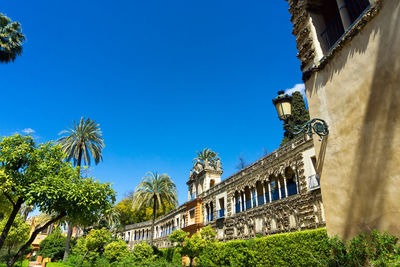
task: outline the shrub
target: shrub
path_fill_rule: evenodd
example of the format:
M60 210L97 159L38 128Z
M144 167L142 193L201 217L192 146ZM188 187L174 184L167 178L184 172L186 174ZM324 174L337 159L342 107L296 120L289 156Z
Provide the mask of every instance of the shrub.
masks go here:
M398 244L398 237L390 235L386 233L380 233L375 230L368 234L362 233L347 242L342 241L338 237L334 237L329 240L329 244L331 251L331 256L328 261L327 265L332 266L400 266L400 247Z
M122 240L118 240L112 242L105 246L104 255L110 262L118 261L122 259L127 257L129 254L129 249L126 243Z
M45 258L51 258L57 260L58 260L62 259L64 254L66 242L66 237L62 235L60 229L56 227L56 230L44 239L40 244L40 249L39 254Z
M147 243L143 242L142 243L135 245L133 250L132 251L132 256L133 260L137 263L141 263L150 262L155 258L155 255L153 253L153 249Z
M314 230L285 234L281 234L265 237L247 240L230 241L225 243L209 243L203 250L199 257L199 265L202 266L308 266L325 265L330 255L327 234L325 229Z

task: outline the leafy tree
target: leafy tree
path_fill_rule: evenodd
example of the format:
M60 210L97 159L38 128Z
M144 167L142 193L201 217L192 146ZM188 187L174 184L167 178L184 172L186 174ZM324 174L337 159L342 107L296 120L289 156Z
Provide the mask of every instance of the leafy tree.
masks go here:
M9 232L5 240L4 246L7 248L8 256L9 258L11 255L11 251L28 240L30 231L30 225L26 223L23 217L19 215L17 215L14 220L11 227ZM0 223L0 229L4 229L6 222L7 224L7 219L3 219Z
M218 155L219 154L207 148L204 148L202 151L198 152L196 158L193 159L194 165L198 164L199 163L203 165L203 166L207 163L209 163L211 166L216 167L217 163L218 159L219 161Z
M96 165L102 160L102 156L101 152L104 147L104 141L102 137L102 133L99 126L95 121L81 117L79 123L73 122L72 128L59 133L62 134L67 134L56 141L61 144L63 152L67 155L65 160L70 161L72 160L77 167L79 173L83 158L85 165L90 166L91 160L91 156L94 160ZM69 221L68 225L67 240L65 250L64 261L68 256L73 227L73 222Z
M49 258L59 260L63 258L64 250L65 250L66 238L61 232L59 228L57 227L54 232L47 236L40 244L40 249L39 254L45 258Z
M21 31L21 25L17 22L12 22L10 18L1 13L0 14L0 62L8 63L15 60L18 54L19 57L22 53L23 47L22 49L22 44L25 39L24 35Z
M199 257L203 250L208 246L210 246L216 243L215 234L214 230L209 226L209 225L201 229L200 233L196 233L191 236L190 238L186 237L182 248L182 255L185 255L189 257L190 262L190 266L193 266L193 262L194 258Z
M15 262L31 244L39 233L52 224L66 217L87 223L91 222L111 207L115 199L115 193L111 188L111 184L102 184L90 178L81 178L71 164L64 161L64 155L60 147L50 142L45 144L36 145L31 136L14 135L9 137L4 137L0 139L0 180L0 190L12 206L12 210L3 229L0 238L0 248L2 248L14 221L23 204L32 205L44 213L51 214L51 219L35 228L27 242L20 248L14 257L7 265L12 266Z
M133 193L128 196L122 199L115 207L119 214L119 219L121 226L147 221L152 219L153 207L149 205L143 205L141 208L137 209L133 206ZM163 206L158 205L156 214L156 218L163 215L173 209L174 209L174 205L170 204L165 200L163 200Z
M184 243L185 239L189 234L190 233L177 229L179 230L174 230L168 237L170 241L174 243L178 243L178 246L183 246L183 241Z
M295 127L296 126L298 127L303 125L310 119L308 110L307 109L302 94L299 92L294 92L292 95L292 115L288 120L288 126L285 130L283 139L281 145L282 146L288 142L289 141L295 138L296 136L291 133L296 132Z
M176 187L170 177L166 174L162 174L160 175L156 172L150 173L149 171L148 175L143 178L141 182L137 187L133 195L133 205L136 209L140 209L144 205L153 205L152 224L150 236L150 246L154 245L153 244L153 239L154 227L157 209L157 206L165 208L165 203L170 203L174 208L177 204L177 192Z
M150 245L144 242L141 243L136 245L135 245L132 251L132 256L136 264L142 264L148 262L152 262L152 260L156 257L153 253L153 250Z
M127 245L124 241L119 239L120 240L114 241L112 242L107 245L106 246L104 252L105 257L111 262L118 261L122 260L122 259L127 257L129 254L129 249Z
M80 238L77 243L76 248L74 252L80 255L83 255L81 265L83 262L87 258L92 262L103 254L105 247L111 240L111 234L104 228L102 229L92 229L85 238Z

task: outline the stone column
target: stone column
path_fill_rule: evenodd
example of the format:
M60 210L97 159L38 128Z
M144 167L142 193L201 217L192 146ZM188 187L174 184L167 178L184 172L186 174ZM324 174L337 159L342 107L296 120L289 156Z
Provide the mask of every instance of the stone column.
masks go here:
M249 188L250 192L250 208L253 208L253 205L254 193L252 188Z
M246 201L247 201L245 191L243 193L244 199L243 204L244 202L244 210L247 210Z
M268 190L269 198L269 202L271 202L272 201L271 188L269 180L267 184L268 184Z
M280 181L278 178L277 181L276 181L278 185L278 189L279 199L281 199L282 198L281 193L281 186Z
M343 26L345 31L350 27L352 23L351 21L345 0L336 0L340 15Z
M287 184L286 177L284 177L284 185L285 193L285 197L288 197Z
M264 201L264 205L266 202L266 197L265 188L265 184L266 183L262 182L262 192Z
M256 196L255 201L256 199L255 203L256 201L256 206L259 206L258 199L259 195L258 197L258 192L257 187L255 187L255 191L254 191Z

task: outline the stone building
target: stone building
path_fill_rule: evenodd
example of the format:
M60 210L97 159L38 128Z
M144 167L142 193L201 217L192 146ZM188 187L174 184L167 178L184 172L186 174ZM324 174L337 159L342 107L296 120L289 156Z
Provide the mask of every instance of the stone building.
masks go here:
M325 227L325 217L319 185L319 177L315 169L315 154L312 139L301 137L290 142L286 145L265 156L231 176L221 181L222 168L219 160L215 165L196 163L190 174L188 182L188 201L175 209L157 219L155 225L154 244L160 248L172 246L167 236L175 229L181 229L192 234L209 224L216 232L218 240L223 241L238 239L246 239L254 237L258 234L265 235ZM150 235L151 221L126 226L121 235L123 239L127 241L131 248L136 244L147 240Z
M311 118L322 118L329 124L329 135L320 143L317 136L314 141L316 152L317 171L320 175L322 192L326 213L328 234L332 235L337 234L347 240L361 231L384 230L395 235L400 235L400 92L400 0L288 0L294 34L297 42L298 54L301 64Z

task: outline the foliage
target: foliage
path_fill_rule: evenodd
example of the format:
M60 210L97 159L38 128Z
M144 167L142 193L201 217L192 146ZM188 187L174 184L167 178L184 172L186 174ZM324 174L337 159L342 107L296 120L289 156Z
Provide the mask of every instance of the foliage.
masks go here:
M154 223L156 215L157 207L163 207L165 212L165 202L176 208L177 202L177 192L175 184L167 174L163 174L159 175L157 172L153 172L144 177L140 183L137 187L133 195L133 207L136 209L140 209L143 205L153 206L152 223L152 228L150 236L150 244L151 246L153 241Z
M134 262L137 263L142 264L150 262L154 260L155 259L155 255L153 254L153 250L150 245L144 242L141 243L136 245L135 245L132 251L131 256Z
M151 220L152 219L153 207L150 205L144 204L141 208L135 209L133 203L132 194L124 198L115 206L115 210L118 211L120 224L123 226L127 225ZM164 204L164 209L161 205L157 207L156 218L163 215L173 209L174 209L174 205L173 205L165 200L163 200Z
M82 238L78 239L76 246L72 250L74 254L78 255L83 256L82 261L86 259L90 262L94 262L96 258L102 256L106 246L111 240L111 234L104 228L102 229L93 229L89 232L87 236Z
M40 244L40 249L39 254L45 258L50 258L55 260L59 260L63 258L64 251L66 242L66 238L61 232L59 228L56 228L54 232L47 236Z
M115 193L111 188L111 184L102 184L90 178L81 178L72 165L64 161L64 156L61 147L50 142L43 144L36 145L32 137L28 136L16 135L0 138L0 189L9 201L13 208L0 238L0 249L9 231L9 227L23 204L34 206L42 212L53 215L50 220L44 224L36 228L31 237L20 249L18 253L22 253L33 241L37 234L51 224L67 216L84 224L89 224L98 218L102 213L111 208L112 204L115 200Z
M21 31L21 25L17 22L12 22L10 18L1 13L0 14L0 62L8 63L15 60L18 54L19 57L22 53L23 47L22 49L22 44L25 39L24 35Z
M309 113L306 107L305 102L301 93L299 92L294 92L292 95L292 115L288 120L288 128L283 130L285 130L284 137L282 141L281 146L282 146L295 137L291 132L295 132L295 126L301 126L305 124L310 118Z
M170 241L174 243L178 243L179 246L183 246L183 243L189 234L190 233L177 229L179 230L174 230L168 237Z
M203 165L207 164L206 163L206 162L210 164L211 166L216 167L219 159L218 157L218 153L217 153L213 151L208 148L204 148L202 151L198 152L196 158L193 159L194 165L194 166L199 163Z
M61 144L63 152L67 155L66 160L69 161L73 160L75 165L80 166L82 158L85 164L90 166L92 156L96 165L102 160L101 150L104 148L104 141L102 137L102 133L99 126L95 121L88 118L81 117L79 124L73 121L73 125L71 129L63 131L59 134L68 134L60 138L57 142Z
M329 266L367 266L371 265L376 266L400 266L400 246L398 243L398 237L390 235L386 233L380 233L375 230L368 234L362 233L347 242L340 240L337 236L330 239L329 244L332 253L328 263Z
M122 259L127 257L129 254L129 249L127 245L124 241L119 239L120 240L114 241L105 246L104 255L110 262L118 261Z
M184 241L181 254L189 257L190 261L190 264L192 267L194 258L198 258L207 247L212 247L212 245L216 243L215 234L214 230L212 229L210 225L207 226L201 229L200 233L197 233L193 234L190 238L186 237Z
M12 224L11 228L5 240L4 246L6 247L9 255L11 254L10 252L15 249L20 245L24 243L28 240L30 231L30 225L26 223L23 217L19 215L18 214ZM0 230L4 229L4 227L7 221L8 220L4 219L0 222Z
M199 265L202 266L308 266L323 265L329 257L329 249L327 241L328 239L325 228L320 230L305 231L286 234L279 234L255 239L230 241L225 243L220 243L210 242L204 247L199 256Z

